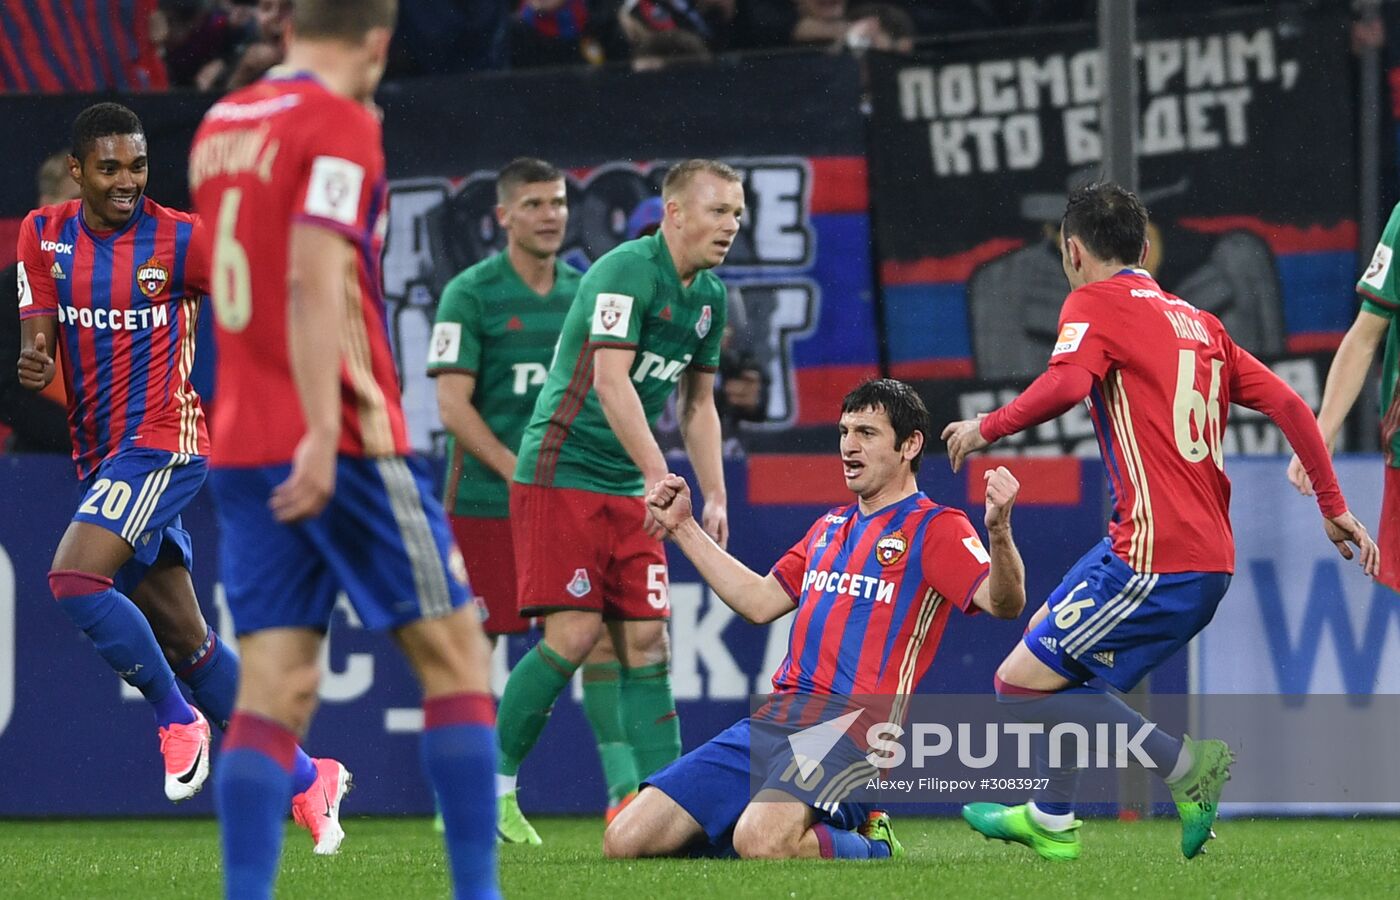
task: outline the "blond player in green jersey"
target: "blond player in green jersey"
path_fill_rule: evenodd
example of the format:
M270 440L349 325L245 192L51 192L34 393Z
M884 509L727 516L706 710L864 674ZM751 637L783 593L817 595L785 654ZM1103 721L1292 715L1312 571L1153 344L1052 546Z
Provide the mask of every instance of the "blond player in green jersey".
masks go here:
M527 632L531 621L517 613L514 551L508 516L508 489L521 439L543 384L564 321L583 274L557 256L567 231L569 211L565 175L548 161L520 157L498 172L496 219L506 238L506 248L466 269L448 282L440 299L428 357L428 374L436 379L439 412L449 434L444 501L457 544L464 557L483 617L483 628L489 637ZM638 788L637 764L620 715L621 666L606 633L583 664L583 707L593 729L608 786L609 808L617 807Z
M650 430L677 385L682 435L705 500L702 521L706 531L723 546L728 532L719 422L712 392L725 323L726 291L711 269L723 262L737 234L745 201L739 174L723 162L692 159L670 169L663 183L664 218L658 234L624 243L599 259L585 276L564 325L548 378L523 437L511 488L511 522L517 559L519 612L544 617L544 639L515 666L499 706L498 833L504 841L538 843L539 837L520 812L515 783L519 766L539 737L554 701L608 627L623 664L620 704L641 779L680 756L680 734L669 677L667 572L659 525L646 510L643 493L665 476L668 466Z

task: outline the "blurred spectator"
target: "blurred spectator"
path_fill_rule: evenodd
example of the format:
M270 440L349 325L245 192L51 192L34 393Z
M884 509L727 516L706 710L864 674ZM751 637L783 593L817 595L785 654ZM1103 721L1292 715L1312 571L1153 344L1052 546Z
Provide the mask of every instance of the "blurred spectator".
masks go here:
M702 39L696 34L687 30L673 29L664 31L647 31L639 35L632 48L632 67L634 71L656 71L673 64L704 63L713 59L710 50Z
M0 315L0 422L12 429L7 449L13 452L37 452L66 453L71 451L65 407L66 399L62 366L58 367L55 379L44 391L36 393L21 386L16 375L21 336L17 305L18 289L18 263L0 270L0 292L4 305ZM37 207L78 198L78 187L70 174L68 152L62 151L47 157L37 173Z
M605 55L597 28L606 18L598 14L586 0L523 0L510 24L510 65L516 68L575 65L580 63L599 64L604 61Z
M259 0L256 7L255 18L257 33L256 39L244 47L227 81L226 87L230 90L240 88L260 79L267 70L282 62L285 51L283 36L285 26L289 20L292 8L292 0Z
M623 0L618 13L619 26L634 52L652 35L679 34L694 35L710 52L721 52L730 46L737 9L737 0ZM692 42L678 41L669 43L670 47L680 47Z
M0 20L10 28L26 29L36 37L36 41L12 40L13 32L0 28L0 40L5 41L6 51L0 54L0 93L45 93L161 90L167 86L166 70L150 33L157 17L157 0L132 0L123 14L99 14L91 5L84 15L74 15L72 0L1 0Z
M847 0L753 0L740 8L740 18L737 25L749 46L816 45L848 45L856 49L864 49L887 37L891 41L911 37L914 29L905 10L888 3L866 4L855 10L848 8Z
M894 3L882 2L878 3L868 3L852 8L849 15L853 23L844 36L845 45L855 51L873 50L903 54L913 53L916 34L915 22L907 11Z
M161 48L171 86L192 87L202 91L209 91L221 88L231 72L240 50L256 29L252 7L240 4L226 6L213 0L160 0L157 15L153 18L152 40Z
M400 0L397 25L391 46L388 73L390 77L445 74L505 68L509 60L508 31L508 4L502 0Z

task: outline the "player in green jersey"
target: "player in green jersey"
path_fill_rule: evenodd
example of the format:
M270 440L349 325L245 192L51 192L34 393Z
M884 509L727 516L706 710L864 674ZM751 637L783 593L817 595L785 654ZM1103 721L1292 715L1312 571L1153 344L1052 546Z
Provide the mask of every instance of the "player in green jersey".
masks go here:
M719 421L712 394L726 311L726 289L710 269L722 263L737 234L745 201L739 174L723 163L692 159L670 169L663 183L664 220L657 235L625 242L599 259L585 276L564 325L548 378L523 437L511 490L511 522L517 558L519 612L544 617L544 638L514 668L499 706L498 832L505 841L537 843L539 838L519 811L514 784L520 764L539 737L554 701L608 626L622 662L621 707L641 780L680 755L680 735L670 683L666 623L669 613L667 572L659 525L646 510L642 494L665 476L668 467L650 429L678 384L682 434L705 501L701 524L723 546L728 531Z
M1400 367L1400 273L1393 259L1400 241L1400 205L1395 206L1369 264L1355 287L1361 299L1360 311L1338 348L1327 377L1322 404L1318 416L1318 425L1330 449L1334 447L1341 426L1358 397L1382 337L1387 341L1381 371L1381 434L1386 464L1378 540L1380 559L1379 581L1400 592L1400 400L1395 393ZM1312 495L1312 485L1296 454L1289 463L1288 478L1306 497Z
M439 414L449 434L444 504L484 614L483 625L488 636L526 632L530 624L516 609L516 576L509 524L509 486L521 438L545 380L553 349L583 273L557 257L569 219L564 174L546 161L524 158L509 163L498 173L496 218L507 239L506 249L467 268L447 283L440 298L427 361L428 375L436 379Z
M474 264L448 282L441 297L428 357L428 374L436 379L440 416L449 433L448 466L443 502L482 609L484 629L489 637L526 632L531 622L517 613L514 552L508 516L508 489L522 435L545 379L564 320L583 274L558 257L568 224L567 188L563 172L544 160L520 158L503 167L496 178L498 224L506 236L506 250ZM638 788L636 762L622 722L620 707L621 666L606 633L583 665L583 706L595 734L609 792L609 806L617 807Z

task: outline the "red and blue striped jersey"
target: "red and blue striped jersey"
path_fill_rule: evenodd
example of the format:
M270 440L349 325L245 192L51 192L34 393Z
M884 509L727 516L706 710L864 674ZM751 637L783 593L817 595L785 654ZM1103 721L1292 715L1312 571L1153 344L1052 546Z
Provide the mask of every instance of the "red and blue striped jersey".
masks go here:
M209 439L199 397L188 380L194 359L199 297L207 292L208 266L203 253L194 251L197 217L163 207L144 197L125 226L109 233L94 232L83 221L80 199L32 210L22 225L18 241L20 317L57 316L61 346L50 351L60 358L68 386L69 421L79 478L86 478L108 455L130 446L197 455L209 454Z
M952 606L974 614L973 594L989 573L989 556L964 512L936 504L920 491L869 515L860 514L858 503L828 512L775 565L771 572L797 605L787 656L771 679L775 692L853 695L899 695L912 693L932 663Z

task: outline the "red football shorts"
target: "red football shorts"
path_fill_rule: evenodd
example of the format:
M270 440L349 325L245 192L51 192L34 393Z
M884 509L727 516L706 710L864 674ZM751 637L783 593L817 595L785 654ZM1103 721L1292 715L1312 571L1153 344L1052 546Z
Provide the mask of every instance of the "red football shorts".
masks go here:
M575 489L511 483L511 522L518 569L518 607L521 615L532 616L560 610L598 611L608 620L666 619L670 614L666 560L661 541L648 536L644 530L645 506L643 499Z
M1386 465L1382 507L1378 531L1378 542L1380 553L1380 571L1378 580L1393 590L1400 591L1400 468Z
M453 534L466 566L469 582L483 612L482 627L489 636L522 633L529 629L530 621L517 612L517 585L511 526L508 518L491 518L448 515Z

